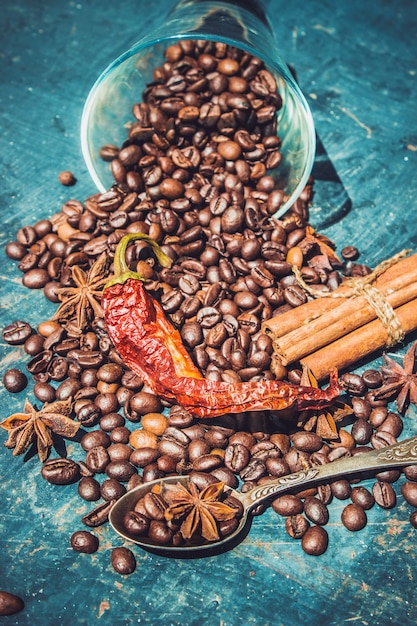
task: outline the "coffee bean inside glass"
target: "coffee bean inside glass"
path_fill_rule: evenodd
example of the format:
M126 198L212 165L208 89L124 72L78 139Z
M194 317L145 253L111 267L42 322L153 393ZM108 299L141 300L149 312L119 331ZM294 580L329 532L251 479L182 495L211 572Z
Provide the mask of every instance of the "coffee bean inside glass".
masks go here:
M210 179L220 161L226 171L252 183L254 188L262 178L260 193L272 191L264 188L273 185L277 191L268 210L269 215L279 218L288 211L306 186L313 166L315 154L315 130L309 106L287 66L280 56L271 25L261 4L257 2L228 0L212 2L193 0L181 0L158 29L148 34L107 67L93 86L84 107L81 132L82 150L90 173L99 190L103 192L118 180L110 166L112 146L129 148L126 159L147 157L146 164L154 157L158 167L161 156L171 158L175 149L174 167L188 171L182 175L184 180L198 170L204 176L201 161L211 164ZM146 121L141 116L140 104L152 84L153 103L164 116ZM136 172L128 175L132 190L142 191L142 182ZM213 143L217 148L215 157L211 156ZM152 181L145 181L146 187L152 187ZM167 161L163 159L163 167L168 168ZM156 177L159 170L151 172Z

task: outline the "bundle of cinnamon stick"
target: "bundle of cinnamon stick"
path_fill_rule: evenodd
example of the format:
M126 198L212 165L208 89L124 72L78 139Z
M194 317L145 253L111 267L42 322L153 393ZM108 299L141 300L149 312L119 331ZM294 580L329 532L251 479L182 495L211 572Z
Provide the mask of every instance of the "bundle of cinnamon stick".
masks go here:
M399 259L379 274L371 284L371 289L394 315L388 321L381 318L366 291L352 290L353 278L348 285L344 283L327 297L320 297L310 300L305 304L263 322L263 331L272 338L275 353L284 366L297 362L304 366L308 366L319 381L326 378L331 367L338 367L340 371L350 366L376 351L387 347L400 340L406 334L417 329L417 254L403 258L400 253ZM392 329L396 326L397 335L392 339Z

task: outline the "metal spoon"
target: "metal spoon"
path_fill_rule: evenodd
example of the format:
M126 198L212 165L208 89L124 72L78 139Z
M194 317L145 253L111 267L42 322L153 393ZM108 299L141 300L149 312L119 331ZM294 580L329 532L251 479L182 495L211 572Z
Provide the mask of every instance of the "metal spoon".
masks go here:
M296 488L297 490L343 476L378 470L379 471L417 463L417 436L411 438L387 447L342 459L320 466L316 466L288 475L274 479L267 483L256 487L245 493L241 493L226 486L225 491L241 502L243 506L243 514L239 524L234 532L218 541L199 545L181 546L158 545L154 543L147 537L141 537L130 535L124 526L123 519L126 512L133 509L137 501L150 491L154 485L164 483L174 484L179 482L186 486L189 480L188 476L173 476L160 479L138 486L121 497L113 506L109 515L109 521L114 530L125 539L133 542L149 551L169 556L182 557L208 556L230 549L242 540L249 530L252 518L250 512L261 503L278 495Z

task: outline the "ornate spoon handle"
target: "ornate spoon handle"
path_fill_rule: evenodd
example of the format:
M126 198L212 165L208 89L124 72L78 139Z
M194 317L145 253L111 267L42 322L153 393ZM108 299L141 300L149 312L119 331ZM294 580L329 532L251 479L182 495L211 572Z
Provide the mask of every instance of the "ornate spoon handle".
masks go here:
M338 460L321 466L317 466L275 479L269 483L256 487L244 494L240 494L242 500L247 507L252 508L268 498L282 493L298 486L303 487L313 483L322 482L326 479L334 479L338 477L373 470L383 470L417 463L417 436L389 446L354 456Z

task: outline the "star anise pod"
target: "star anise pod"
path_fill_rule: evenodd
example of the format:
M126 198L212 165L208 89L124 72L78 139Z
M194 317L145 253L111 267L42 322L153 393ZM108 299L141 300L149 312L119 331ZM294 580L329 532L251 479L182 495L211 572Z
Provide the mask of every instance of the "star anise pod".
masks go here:
M221 482L209 485L200 492L192 481L186 487L179 482L174 485L168 485L164 486L163 496L169 505L165 512L166 521L175 520L182 520L180 531L184 539L191 539L199 534L208 541L214 541L220 539L216 522L230 520L236 516L236 510L220 500L223 493L225 483Z
M302 411L299 415L297 426L307 431L315 431L322 439L331 440L335 440L339 438L337 423L342 421L346 416L350 415L354 412L351 407L340 400L336 400L333 405L324 409ZM306 367L303 371L300 384L318 388L318 382L311 370Z
M81 424L69 418L72 407L72 400L58 401L49 404L45 403L39 412L27 398L22 413L16 413L10 416L0 423L0 427L9 432L8 440L3 444L8 448L13 449L14 457L27 451L31 444L36 442L39 458L43 462L47 459L51 448L53 444L52 433L69 438L74 437Z
M334 252L334 245L329 238L316 232L309 224L306 228L306 235L302 241L298 245L305 254L314 248L317 248L320 252L327 260L332 265L340 265L341 261Z
M87 272L77 265L72 266L71 271L72 279L75 283L75 287L64 287L57 290L58 297L62 302L54 315L52 319L62 322L74 321L79 329L82 330L88 326L93 316L99 318L103 318L103 313L100 303L101 296L103 288L108 279L107 270L107 258L104 252L95 261Z
M403 366L392 358L384 354L384 364L380 369L383 378L383 382L382 386L374 391L374 397L378 399L392 400L395 396L396 406L398 411L403 414L410 403L417 404L417 372L415 372L415 366L417 343L416 341L407 351L403 359Z

